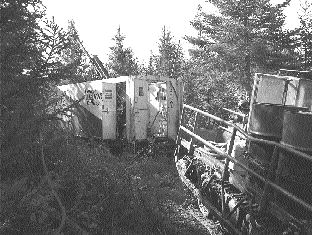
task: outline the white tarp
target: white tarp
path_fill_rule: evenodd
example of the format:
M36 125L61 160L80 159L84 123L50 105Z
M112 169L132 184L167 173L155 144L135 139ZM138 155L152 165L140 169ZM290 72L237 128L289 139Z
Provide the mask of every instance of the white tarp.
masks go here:
M75 101L82 99L79 104L86 109L98 118L102 120L102 84L103 80L94 80L96 81L91 81L80 83L66 85L58 86L58 90L59 88L66 96Z

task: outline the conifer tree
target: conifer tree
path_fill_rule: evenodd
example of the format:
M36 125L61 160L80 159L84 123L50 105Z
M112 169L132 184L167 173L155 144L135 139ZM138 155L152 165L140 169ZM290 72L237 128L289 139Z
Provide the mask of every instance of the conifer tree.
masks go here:
M305 70L311 69L312 67L312 3L306 0L300 2L301 11L299 12L299 16L300 24L299 28L295 30L296 43L299 54L300 69Z
M148 64L146 68L145 69L146 74L151 75L155 75L156 73L156 66L155 61L156 63L156 57L151 50L151 55L150 55Z
M172 36L170 31L166 30L165 25L162 30L162 35L159 41L160 41L158 46L159 48L159 55L154 56L150 59L154 60L155 73L159 75L165 76L177 79L177 78L181 76L182 72L183 60L183 54L181 45L179 43L175 43ZM151 60L150 63L151 65Z
M116 34L113 39L115 43L115 45L111 47L110 48L111 51L109 57L108 68L110 69L111 77L124 76L134 75L138 74L139 70L139 67L135 58L134 57L133 53L131 48L127 48L124 46L124 42L125 36L121 34L121 32L120 27L119 27Z
M41 129L46 124L55 119L51 112L51 97L53 90L68 73L67 68L63 63L61 57L61 53L68 45L68 34L52 20L46 20L44 8L40 0L6 0L1 2L0 7L0 33L1 37L0 52L0 58L1 100L0 104L1 114L1 139L0 143L1 153L0 159L3 167L2 176L15 177L22 174L29 174L29 158L33 157L31 150L38 142Z
M115 43L114 47L110 47L111 52L109 56L109 61L107 65L109 69L110 77L126 76L137 75L140 70L139 66L134 56L131 48L125 48L124 43L125 36L121 34L120 26L116 34L113 39ZM126 98L125 100L126 87L125 83L120 83L116 85L117 99L117 108L118 112L117 119L118 132L119 138L123 138L122 134L122 130L123 126L126 121Z
M274 6L267 0L261 0L257 1L251 0L240 0L236 1L228 0L210 0L209 2L216 6L219 10L219 14L207 14L200 9L195 19L191 23L198 32L198 37L185 37L189 42L198 47L190 53L195 57L206 60L208 59L215 64L216 69L223 71L231 71L238 77L243 78L242 81L246 89L250 90L251 74L255 71L261 71L276 70L282 66L285 52L285 35L282 29L285 17L282 12L283 7L287 6L290 1L288 0L281 4Z
M67 28L68 36L68 45L66 49L62 51L61 59L67 69L68 74L64 78L62 82L63 84L72 83L76 83L93 80L100 79L97 75L94 67L89 57L86 53L89 53L83 48L83 45L79 42L81 41L78 34L78 30L76 29L75 22L72 20L68 22L68 30Z

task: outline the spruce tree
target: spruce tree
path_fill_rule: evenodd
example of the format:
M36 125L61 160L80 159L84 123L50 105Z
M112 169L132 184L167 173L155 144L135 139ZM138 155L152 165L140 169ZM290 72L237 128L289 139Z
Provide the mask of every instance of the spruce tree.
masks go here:
M43 15L39 1L31 0L18 1L16 0L6 0L0 4L0 24L1 46L0 50L1 80L1 132L2 136L1 147L2 151L18 149L16 145L23 143L27 140L31 141L32 138L22 141L23 137L28 136L33 129L28 123L28 120L33 119L35 112L35 105L40 97L40 93L44 89L44 85L41 74L45 69L44 60L48 53L43 53L42 46L50 47L48 42L37 43L40 39L38 21L42 19Z
M84 46L79 36L78 30L76 29L75 22L72 20L68 22L68 30L67 28L68 35L68 45L66 49L62 51L62 55L61 57L62 61L67 68L67 72L68 72L67 76L63 78L62 84L74 83L78 83L86 81L90 81L94 80L101 79L97 72L92 60L93 59Z
M210 0L209 2L216 6L219 10L219 14L210 14L203 12L201 8L195 18L191 23L198 32L198 37L185 37L189 42L198 47L191 52L193 57L211 61L215 63L215 69L223 71L232 71L234 76L239 77L248 91L250 89L252 74L255 71L262 71L275 70L282 67L285 50L285 46L284 41L285 35L282 29L285 17L282 12L283 8L288 5L290 1L288 0L281 4L272 6L269 0L261 0L257 1L251 0L240 0L236 1L230 0Z
M135 58L134 57L133 53L131 48L127 48L124 46L124 42L125 36L121 34L120 26L117 30L117 33L112 40L116 43L115 44L114 46L109 48L111 51L109 57L108 68L110 69L111 77L124 76L134 75L138 74L139 70L139 67Z
M50 125L48 124L57 118L53 114L52 97L54 94L55 86L59 84L68 73L68 69L63 63L61 56L62 52L68 45L68 34L52 20L48 20L45 16L44 7L40 0L6 0L1 2L0 7L0 33L1 37L0 54L1 101L0 105L1 113L1 138L0 145L1 150L2 176L13 178L25 174L29 174L29 167L32 162L31 160L34 156L31 149L38 144L42 127Z
M120 26L116 34L113 39L115 43L114 47L110 47L111 52L109 56L109 61L107 65L109 69L110 77L126 76L137 75L140 70L139 66L134 56L131 48L125 48L124 43L125 36L121 34ZM126 98L125 100L126 94L126 83L120 83L116 85L117 99L117 117L118 137L123 139L122 133L122 129L126 120Z
M299 17L300 23L299 27L295 30L295 34L297 48L299 55L300 70L307 70L312 68L312 3L306 0L300 3L301 10L299 13Z
M177 79L177 78L181 76L182 72L183 61L184 61L182 49L181 45L178 43L174 42L173 37L170 31L166 30L165 25L162 30L162 35L160 39L158 40L160 41L158 46L159 50L159 55L154 56L150 59L154 60L155 73L159 75ZM151 60L150 63L151 65Z

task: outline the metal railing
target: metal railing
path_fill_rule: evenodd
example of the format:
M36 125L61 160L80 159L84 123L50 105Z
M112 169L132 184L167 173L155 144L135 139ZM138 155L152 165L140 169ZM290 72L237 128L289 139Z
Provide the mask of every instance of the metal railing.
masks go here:
M208 113L188 105L184 104L183 106L177 140L176 141L177 147L175 153L175 160L178 161L178 154L181 143L181 130L191 136L191 142L189 151L189 155L194 153L194 139L199 141L226 159L225 165L223 169L221 193L222 197L222 214L224 215L225 210L224 209L224 183L226 179L226 175L229 169L229 162L236 164L252 175L264 182L264 191L261 198L260 203L260 210L264 210L268 204L270 200L268 196L271 192L271 189L281 193L300 205L312 213L312 206L295 195L272 181L273 176L274 172L274 166L278 160L279 155L279 151L282 150L289 152L309 161L312 162L312 156L292 148L273 141L266 140L260 139L253 137L248 134L241 128L230 122L224 120L220 118ZM237 135L238 131L242 137L243 136L247 139L245 140L253 141L257 143L266 144L275 147L272 155L270 167L266 176L262 176L243 163L232 157L231 155L233 148L235 139ZM225 152L210 142L204 139L195 133L196 123L198 118L198 114L200 114L223 124L233 128L230 141L227 152ZM194 121L194 127L192 131L183 126L183 116L186 108L187 109L194 111L196 117Z

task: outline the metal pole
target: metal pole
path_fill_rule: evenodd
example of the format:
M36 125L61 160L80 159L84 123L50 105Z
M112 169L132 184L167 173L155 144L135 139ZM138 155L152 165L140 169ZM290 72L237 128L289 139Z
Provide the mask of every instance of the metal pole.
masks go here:
M221 194L222 202L221 200L222 208L222 214L226 213L225 212L225 201L224 188L224 184L225 180L228 180L229 176L228 168L229 166L229 162L230 162L228 158L226 158L225 166L223 172L221 184ZM233 148L236 135L237 130L234 128L232 133L231 138L229 145L228 151L228 155L231 155Z
M175 145L176 146L174 154L175 158L175 162L177 162L179 160L178 157L179 152L180 148L181 140L181 127L183 123L184 107L182 107L182 109L179 122L180 122L178 130L178 133Z
M189 155L193 155L194 153L194 148L195 150L194 146L195 138L191 137L190 149L189 150ZM198 115L198 111L197 113L196 111L195 116L193 127L193 132L195 133L197 127Z

